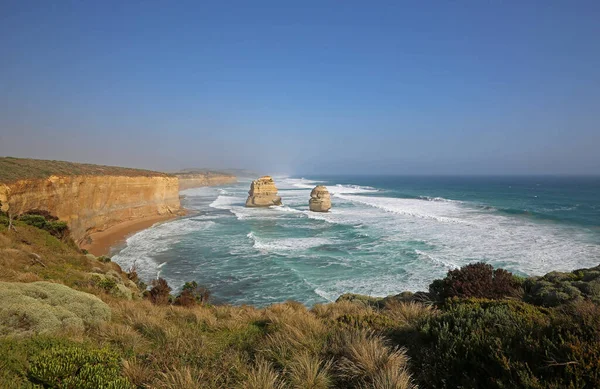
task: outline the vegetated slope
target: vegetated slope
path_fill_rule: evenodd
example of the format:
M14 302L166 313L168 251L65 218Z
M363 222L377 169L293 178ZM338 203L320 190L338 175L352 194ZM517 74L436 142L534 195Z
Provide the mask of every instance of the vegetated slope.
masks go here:
M247 306L214 306L207 302L208 291L190 282L177 298L170 295L172 291L162 279L152 283L150 291L142 294L145 287L132 268L127 274L107 258L84 255L67 237L26 224L30 219L15 222L17 231L7 231L6 215L0 215L0 296L6 284L9 296L29 295L38 309L34 312L21 304L12 304L11 313L0 321L0 387L5 388L211 388L376 388L457 388L600 388L600 310L598 306L600 268L584 269L570 273L552 273L544 277L523 279L481 263L451 271L445 279L434 282L428 292L406 293L382 299L356 295L344 295L335 303L316 305L311 310L294 301L259 309ZM59 305L68 303L71 292L74 301L85 301L80 292L90 293L102 300L90 298L101 313L96 321L89 319L90 309L73 308L63 314ZM62 283L74 289L43 290L41 281ZM45 314L53 316L50 326L44 326ZM52 306L46 309L43 296L47 294ZM102 303L111 309L108 316ZM35 282L31 288L22 282Z
M134 177L142 176L146 177L153 176L167 176L169 174L148 170L118 167L60 161L31 159L26 158L0 157L0 183L10 183L18 180L31 179L43 179L54 175L59 176L74 176L78 175L87 176L108 175Z

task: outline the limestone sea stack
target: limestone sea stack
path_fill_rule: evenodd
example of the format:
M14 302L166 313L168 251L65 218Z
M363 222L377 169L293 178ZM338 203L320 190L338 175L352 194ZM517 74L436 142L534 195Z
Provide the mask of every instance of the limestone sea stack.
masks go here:
M275 205L282 205L281 198L277 194L278 191L273 180L270 176L263 176L258 179L253 181L251 185L246 203L246 207L267 207Z
M325 186L319 185L314 188L311 192L310 196L309 205L310 211L317 212L328 212L331 207L331 201L329 192Z

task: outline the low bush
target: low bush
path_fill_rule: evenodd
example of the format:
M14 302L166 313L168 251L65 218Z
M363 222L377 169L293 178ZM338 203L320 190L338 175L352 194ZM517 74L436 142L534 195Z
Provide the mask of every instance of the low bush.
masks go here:
M32 357L29 364L28 375L31 381L40 384L45 388L84 389L133 389L134 387L127 378L121 376L122 365L119 356L105 349L89 349L79 345L57 347L43 351Z
M63 285L46 282L16 283L0 282L0 331L0 335L15 335L49 333L53 333L65 330L82 334L85 328L110 319L111 315L110 308L97 297L87 293L77 291Z
M23 214L18 217L18 220L24 223L46 231L56 238L63 240L69 238L70 232L66 222L60 221L55 217L51 216L48 212L36 210Z
M210 292L206 287L200 286L194 281L190 282L186 282L183 287L181 292L174 301L175 305L179 305L189 307L194 305L199 304L207 303L210 297Z
M533 304L552 307L584 300L589 300L600 305L600 266L592 268L576 270L570 273L554 272L549 273L542 277L534 277L527 279L524 283L524 300Z
M447 300L440 314L430 317L413 330L408 329L400 343L407 345L418 383L422 388L577 388L600 387L600 349L596 346L600 340L600 321L598 309L571 308L569 312L555 311L530 305L521 301L461 300Z
M152 287L148 293L148 296L151 302L158 305L166 305L171 302L171 298L170 293L172 290L168 284L167 281L162 278L159 278L152 281L151 284Z
M500 268L494 270L491 265L480 262L466 265L459 269L448 271L447 276L441 280L435 280L429 287L429 291L432 296L439 301L452 297L471 298L478 298L499 299L507 297L517 297L522 293L519 279L514 277L512 273Z

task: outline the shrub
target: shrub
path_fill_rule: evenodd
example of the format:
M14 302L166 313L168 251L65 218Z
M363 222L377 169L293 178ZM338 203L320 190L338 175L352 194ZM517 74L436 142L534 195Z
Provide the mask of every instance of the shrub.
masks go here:
M0 282L0 331L0 335L13 335L39 333L52 333L64 330L74 331L81 333L88 326L95 325L103 321L109 320L111 316L110 308L97 297L87 293L76 291L66 286L47 282L19 283Z
M473 300L447 300L443 312L426 320L415 330L407 330L401 343L406 344L415 366L419 385L424 388L567 388L600 387L600 349L596 346L600 340L600 309L578 308L572 307L569 312L554 311L518 301Z
M429 288L430 293L439 301L451 297L455 297L468 298L472 297L479 298L500 299L506 297L513 297L521 294L520 282L513 277L512 273L500 268L494 270L491 265L480 262L473 264L468 264L459 269L448 271L446 278L434 281Z
M596 304L600 304L600 266L592 268L575 270L569 273L553 272L549 273L542 277L538 277L527 279L524 283L524 299L531 303L548 307L552 307L584 300L590 300Z
M208 302L210 296L210 292L206 287L200 286L194 281L190 282L186 282L183 287L181 292L175 300L175 304L188 307L193 306L197 304L202 304Z
M111 262L111 258L106 256L98 256L100 257L95 258L99 261L103 263L107 263Z
M70 233L66 222L60 221L55 217L51 216L47 211L36 210L20 215L18 219L19 220L24 223L46 231L52 235L59 239L65 239L69 237Z
M135 265L134 265L130 267L127 273L127 278L133 282L137 285L139 285L140 281L137 271L137 269Z
M121 376L121 365L120 358L115 354L105 349L87 349L82 346L62 346L43 351L33 357L30 361L28 375L32 381L43 385L47 388L110 389L134 389L127 378Z
M149 292L149 298L152 303L159 305L165 305L170 303L171 298L170 293L172 289L168 285L167 281L162 278L159 278L152 281L151 285L152 287Z
M99 280L98 283L98 287L102 288L103 289L107 292L109 293L117 287L117 283L114 279L107 277L104 278Z

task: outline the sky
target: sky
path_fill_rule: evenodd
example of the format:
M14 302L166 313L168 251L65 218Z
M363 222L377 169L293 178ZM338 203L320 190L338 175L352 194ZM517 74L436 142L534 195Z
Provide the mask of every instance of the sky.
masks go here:
M421 1L136 1L0 0L0 156L32 157L166 170L189 168L242 168L276 174L600 174L600 1L503 1L499 0Z

